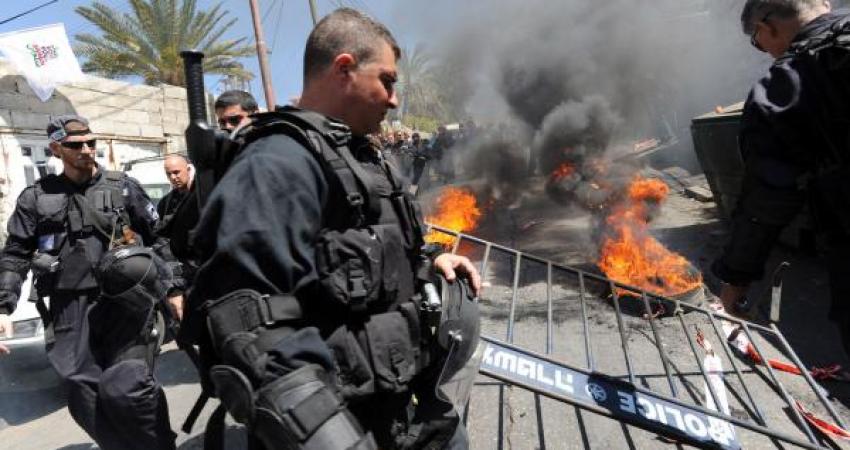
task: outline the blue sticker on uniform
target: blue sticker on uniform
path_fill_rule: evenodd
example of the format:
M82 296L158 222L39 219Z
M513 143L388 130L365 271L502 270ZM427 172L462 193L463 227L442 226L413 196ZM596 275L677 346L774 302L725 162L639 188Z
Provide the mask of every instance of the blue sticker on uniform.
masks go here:
M54 249L55 243L55 234L49 234L47 235L43 235L38 238L38 250L41 252L50 251Z
M153 204L149 202L146 207L146 209L150 216L151 216L152 220L158 220L159 218L156 208Z

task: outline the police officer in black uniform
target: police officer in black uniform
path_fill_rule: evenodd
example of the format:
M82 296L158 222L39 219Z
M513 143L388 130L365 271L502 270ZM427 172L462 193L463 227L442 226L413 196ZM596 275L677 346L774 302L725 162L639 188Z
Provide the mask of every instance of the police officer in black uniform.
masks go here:
M104 170L95 163L96 141L85 118L71 115L57 117L46 127L52 152L65 165L62 174L45 176L22 192L8 224L8 238L0 258L0 331L11 331L9 315L16 307L22 284L31 268L35 274L38 297L50 297L49 311L39 298L39 309L45 322L48 358L69 387L68 407L73 419L104 449L174 449L175 435L170 428L165 395L153 378L152 365L157 343L155 304L164 298L171 282L168 268L149 250L140 245L154 243L153 228L157 219L156 210L139 184L122 173Z
M766 260L781 230L808 204L818 229L827 242L832 302L831 316L842 330L845 349L850 350L850 294L850 264L846 264L850 244L850 105L850 12L843 10L832 11L828 0L747 0L741 18L744 31L750 36L752 45L776 58L768 73L755 84L744 107L740 140L746 171L740 200L734 213L731 239L723 254L713 265L713 271L724 283L720 296L727 311L742 315L736 308L751 282L762 277Z
M422 345L430 328L421 323L414 295L428 269L441 273L456 286L469 284L476 293L480 286L479 274L468 259L453 254L426 254L415 203L402 185L397 169L388 164L366 135L377 132L388 109L398 106L394 88L399 47L386 27L355 10L342 8L323 18L309 36L305 54L304 90L297 108L283 108L274 113L256 115L243 137L247 143L209 197L194 238L203 262L189 300L193 308L203 304L202 338L214 348L219 363L208 372L217 394L236 420L248 424L252 436L268 449L323 448L467 448L466 433L452 405L438 398L435 387L441 367L427 362L431 354ZM183 326L190 329L194 311Z

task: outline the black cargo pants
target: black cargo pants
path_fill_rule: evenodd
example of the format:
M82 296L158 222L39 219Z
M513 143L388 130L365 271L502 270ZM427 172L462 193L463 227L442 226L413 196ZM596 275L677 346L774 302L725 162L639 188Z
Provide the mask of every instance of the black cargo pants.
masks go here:
M51 296L50 308L52 317L53 337L47 340L47 354L53 366L69 387L68 408L73 418L103 450L157 449L170 450L175 448L175 433L171 430L165 395L144 358L130 356L121 358L115 353L125 343L137 337L142 324L133 324L133 318L123 315L106 302L96 303L97 291L89 291L81 293L56 293Z
M353 413L365 430L372 432L379 447L383 449L412 450L434 449L445 450L467 450L469 446L468 437L465 426L452 405L436 397L435 390L436 378L416 380L413 392L417 395L415 405L410 393L400 394L375 394L364 401L349 405L349 410Z

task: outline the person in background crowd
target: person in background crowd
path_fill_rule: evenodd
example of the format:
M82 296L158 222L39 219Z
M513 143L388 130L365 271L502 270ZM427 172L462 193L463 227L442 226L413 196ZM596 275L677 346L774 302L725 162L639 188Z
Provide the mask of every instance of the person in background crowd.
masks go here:
M443 180L443 182L451 182L454 177L454 168L451 162L451 157L450 152L455 143L454 139L448 132L445 126L441 125L438 129L432 148L433 157L437 162L438 172Z
M168 219L176 210L180 203L189 194L193 177L192 168L187 157L184 155L175 153L166 156L164 160L164 169L167 177L172 187L171 191L163 197L157 205L157 210L161 221L168 221Z
M214 104L214 108L218 123L221 129L231 132L250 123L250 115L258 112L259 108L255 98L248 92L237 90L231 90L223 93L217 98Z
M410 175L410 181L412 185L418 186L427 162L430 158L427 143L421 140L419 133L414 133L412 136L412 141L409 150L412 160Z

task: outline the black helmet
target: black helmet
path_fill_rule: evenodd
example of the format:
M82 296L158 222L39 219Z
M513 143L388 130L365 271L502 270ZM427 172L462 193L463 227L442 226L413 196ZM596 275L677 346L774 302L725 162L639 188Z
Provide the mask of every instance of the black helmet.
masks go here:
M96 273L100 284L102 297L113 300L128 308L139 311L148 311L158 302L165 298L169 282L172 275L170 270L163 260L149 248L137 246L138 247L124 247L111 250L105 254L98 265Z
M437 333L437 343L444 357L443 367L437 384L436 393L437 397L454 404L458 411L463 411L469 397L470 390L479 366L482 354L479 347L480 325L479 303L466 279L458 279L450 284L442 275L439 275L440 295L442 302L442 312Z

